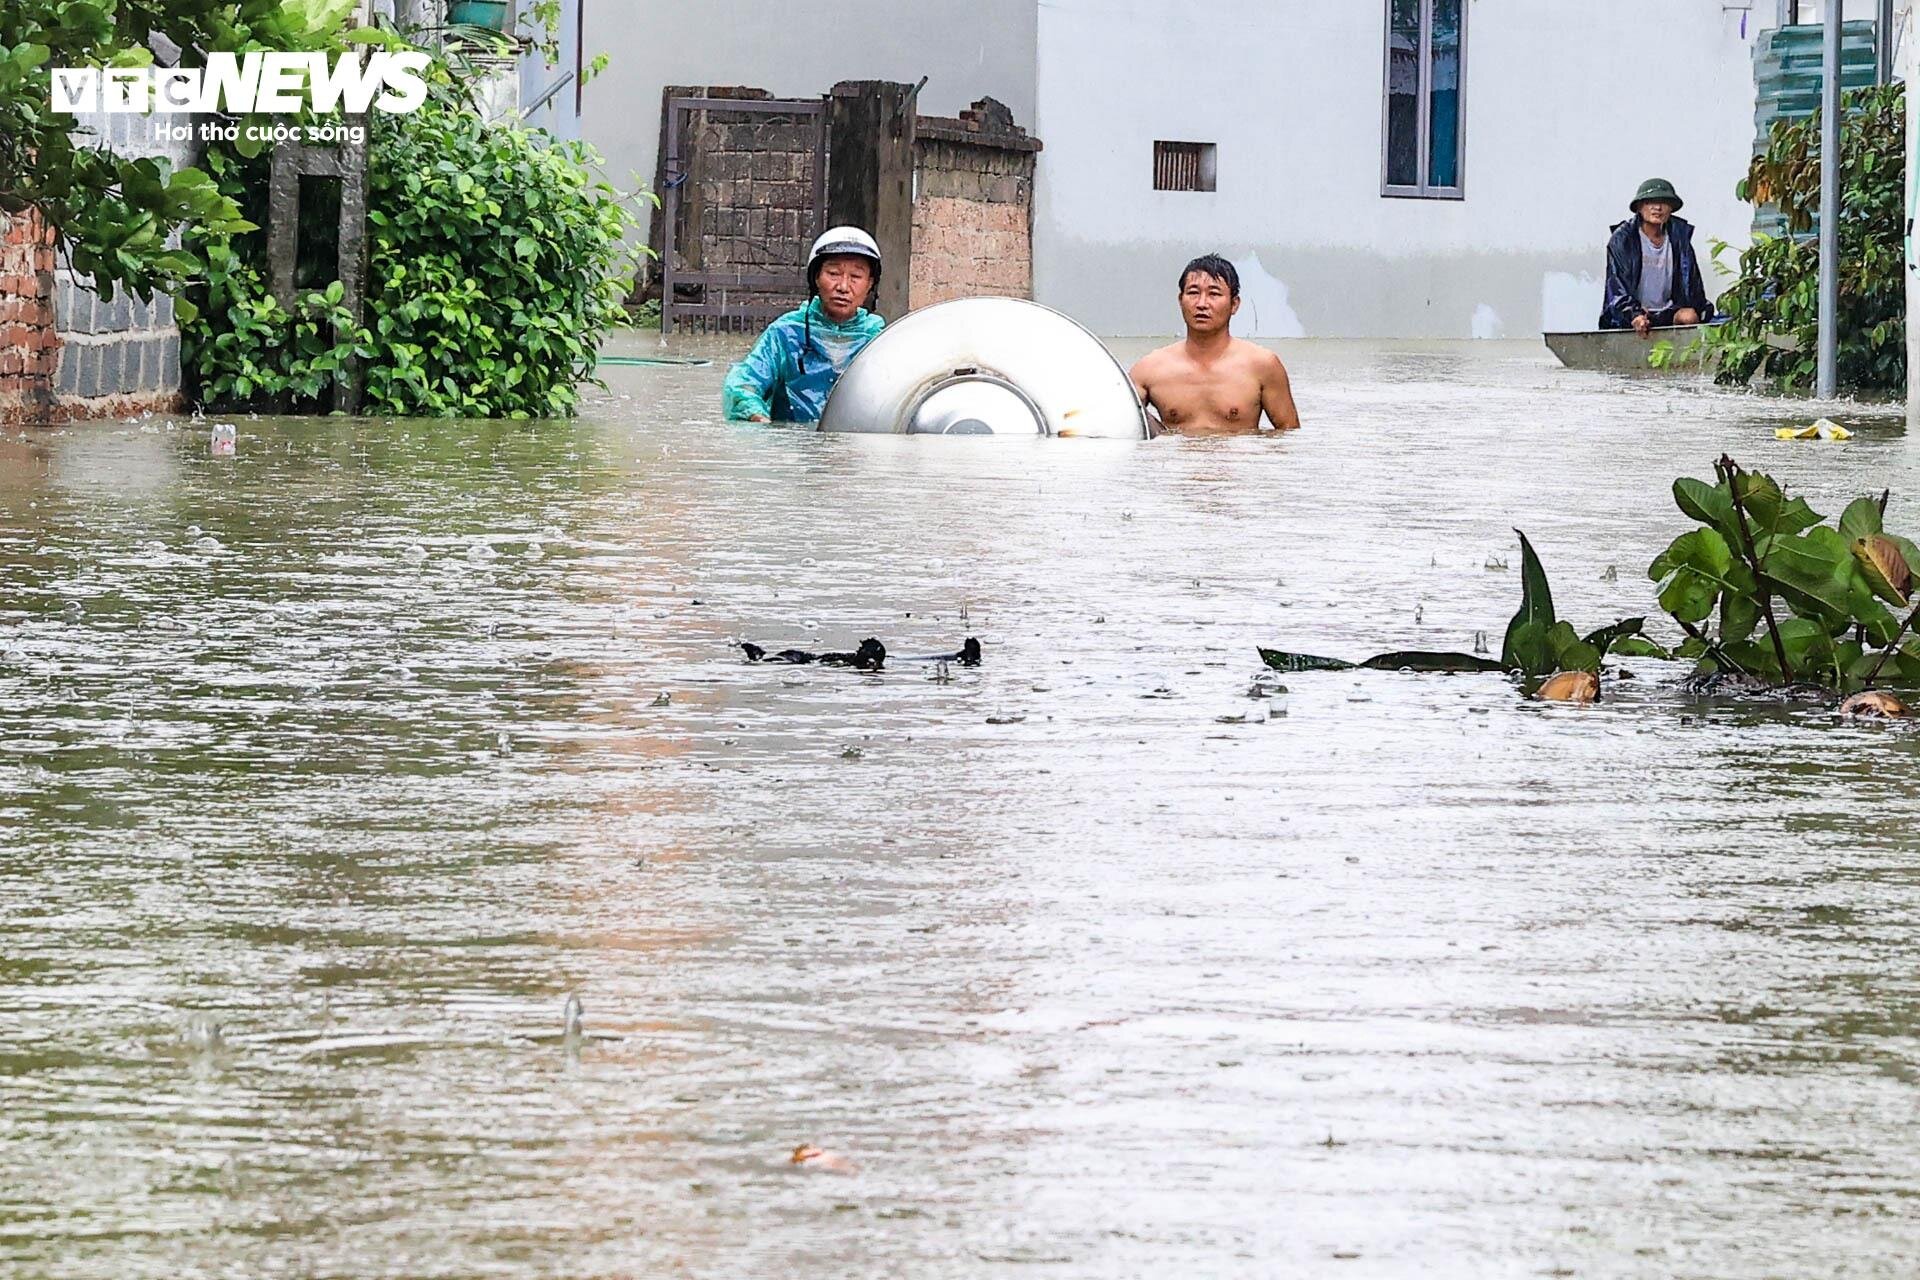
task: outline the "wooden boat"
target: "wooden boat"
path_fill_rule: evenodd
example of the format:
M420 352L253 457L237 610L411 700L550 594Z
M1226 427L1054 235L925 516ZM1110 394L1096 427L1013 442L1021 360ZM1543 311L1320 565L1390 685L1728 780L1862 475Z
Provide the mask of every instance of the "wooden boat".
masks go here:
M1643 375L1697 374L1712 363L1702 364L1695 348L1702 342L1705 325L1655 327L1645 339L1630 329L1544 333L1544 342L1564 366L1573 369ZM1649 360L1663 342L1671 344L1671 357L1658 369Z

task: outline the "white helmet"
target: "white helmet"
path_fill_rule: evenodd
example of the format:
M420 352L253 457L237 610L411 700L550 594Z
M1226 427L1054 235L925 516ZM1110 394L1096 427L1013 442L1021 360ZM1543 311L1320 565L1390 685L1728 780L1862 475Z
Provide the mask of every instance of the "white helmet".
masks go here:
M818 237L811 248L806 273L809 285L813 286L820 264L826 257L840 255L856 255L868 258L872 263L874 279L878 281L882 263L881 252L874 238L860 227L846 225L830 228Z

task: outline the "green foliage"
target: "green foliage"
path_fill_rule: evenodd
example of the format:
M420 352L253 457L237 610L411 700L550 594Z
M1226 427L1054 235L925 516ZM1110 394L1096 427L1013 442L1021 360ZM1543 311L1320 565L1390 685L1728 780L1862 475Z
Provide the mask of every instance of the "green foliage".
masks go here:
M38 210L76 269L91 274L104 298L124 287L147 299L156 290L173 291L202 271L199 256L168 242L179 226L221 235L250 230L235 201L220 191L206 173L191 167L174 170L165 159L125 159L70 137L73 117L50 110L52 67L148 66L153 58L145 44L150 34L162 34L193 56L195 50L296 49L323 11L340 8L340 0L8 0L0 6L0 211Z
M1802 682L1855 689L1885 672L1904 680L1920 679L1920 642L1906 635L1913 616L1898 617L1886 607L1907 608L1920 548L1882 528L1885 497L1855 499L1831 527L1800 497L1789 498L1771 477L1741 470L1729 457L1717 463L1715 484L1683 477L1672 486L1676 505L1699 526L1678 536L1651 564L1647 575L1659 585L1659 603L1691 638L1688 656L1700 656L1702 670L1740 673L1776 683Z
M1819 246L1810 234L1819 211L1820 124L1818 113L1811 120L1775 124L1766 152L1755 158L1737 192L1755 205L1776 205L1786 218L1788 235L1758 237L1741 255L1735 282L1717 301L1730 320L1707 331L1708 351L1717 357L1719 382L1744 384L1758 376L1778 390L1808 389L1814 381L1817 354ZM1845 95L1842 146L1837 380L1842 386L1860 389L1896 389L1905 386L1904 290L1905 174L1903 85L1851 90ZM1712 254L1718 263L1728 246L1716 241Z
M622 242L632 218L618 192L589 176L596 159L583 144L558 142L542 132L484 122L443 78L423 108L409 115L372 117L370 142L370 265L364 325L353 329L322 295L309 294L292 316L272 301L264 275L264 235L235 239L229 253L210 252L204 309L187 331L187 360L205 401L310 407L350 355L359 357L365 369L364 411L402 416L551 417L573 412L580 382L591 380L600 340L623 320L634 255ZM243 200L264 190L263 162L224 150L209 158L225 189Z
M1508 627L1500 661L1464 654L1409 651L1381 654L1358 663L1263 648L1258 651L1268 667L1287 672L1364 669L1452 673L1479 672L1510 672L1531 680L1559 671L1583 671L1598 674L1604 657L1639 640L1645 618L1624 619L1580 637L1571 623L1556 618L1547 575L1527 537L1517 529L1522 551L1522 600ZM1656 647L1647 644L1635 651L1665 654Z

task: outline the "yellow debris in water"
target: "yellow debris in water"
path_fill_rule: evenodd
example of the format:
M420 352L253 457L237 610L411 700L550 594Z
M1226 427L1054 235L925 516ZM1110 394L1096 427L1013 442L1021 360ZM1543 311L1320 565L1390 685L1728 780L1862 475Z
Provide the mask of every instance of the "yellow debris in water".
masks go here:
M1599 696L1600 688L1598 677L1591 672L1560 672L1550 677L1539 687L1534 696L1539 700L1585 704L1595 702Z
M1896 697L1887 693L1869 690L1854 694L1843 701L1838 711L1844 716L1864 718L1904 718L1910 714L1906 706Z
M1852 433L1845 428L1824 417L1803 428L1778 428L1775 433L1776 439L1785 440L1795 439L1802 440L1844 441L1852 439Z

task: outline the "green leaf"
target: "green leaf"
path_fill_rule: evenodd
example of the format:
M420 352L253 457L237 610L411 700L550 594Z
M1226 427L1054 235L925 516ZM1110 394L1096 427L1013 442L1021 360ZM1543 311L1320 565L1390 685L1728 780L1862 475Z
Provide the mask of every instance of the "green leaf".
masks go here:
M1849 611L1848 589L1855 574L1851 550L1836 530L1819 525L1804 534L1773 536L1759 540L1755 548L1769 583L1781 592L1800 613L1805 602L1811 601L1818 612L1844 617Z
M1883 533L1881 512L1877 500L1865 496L1854 500L1846 507L1839 521L1839 532L1850 542L1870 535Z
M1584 638L1584 642L1596 649L1603 658L1623 639L1641 634L1645 621L1644 615L1621 620L1591 632Z
M1523 623L1509 631L1503 651L1502 664L1507 669L1519 671L1530 676L1537 676L1551 672L1553 665L1553 650L1547 639L1549 628L1542 620L1534 619Z
M1669 659L1675 657L1673 653L1642 635L1629 635L1622 637L1611 646L1610 656Z
M1711 526L1730 534L1733 526L1733 511L1730 497L1724 485L1710 484L1696 479L1680 478L1673 483L1673 493L1676 503L1685 514L1702 524Z
M1734 568L1732 553L1725 538L1714 528L1702 527L1681 535L1654 563L1648 574L1663 583L1659 596L1660 606L1680 621L1691 623L1702 621L1710 615L1721 591L1737 589L1729 576Z
M1499 662L1467 654L1412 651L1401 651L1374 656L1357 665L1364 669L1397 671L1402 670L1424 673L1470 673L1503 672L1507 669Z
M1719 640L1724 644L1749 639L1759 624L1762 614L1760 606L1754 595L1745 592L1729 591L1722 594L1720 601Z
M1267 666L1276 670L1292 673L1312 671L1334 671L1354 669L1357 664L1341 660L1261 648L1257 650Z
M1518 669L1533 674L1541 674L1519 658L1515 650L1516 636L1523 628L1536 624L1542 639L1555 620L1549 584L1545 571L1525 534L1516 528L1520 541L1522 562L1521 570L1522 596L1520 607L1508 625L1500 662L1509 669Z
M1603 656L1597 648L1582 641L1577 641L1560 651L1556 664L1559 671L1581 671L1599 674Z

